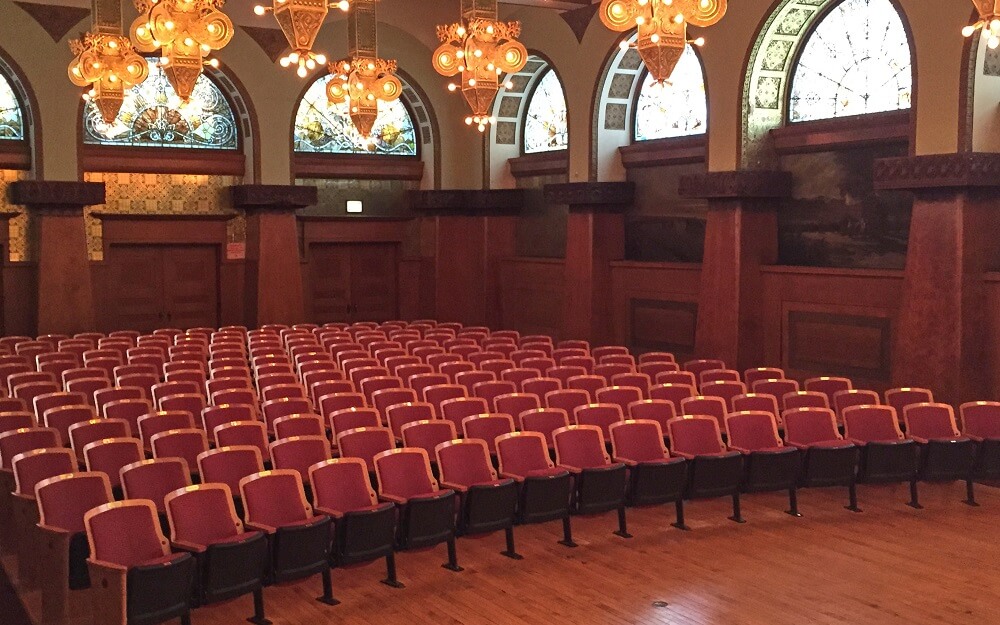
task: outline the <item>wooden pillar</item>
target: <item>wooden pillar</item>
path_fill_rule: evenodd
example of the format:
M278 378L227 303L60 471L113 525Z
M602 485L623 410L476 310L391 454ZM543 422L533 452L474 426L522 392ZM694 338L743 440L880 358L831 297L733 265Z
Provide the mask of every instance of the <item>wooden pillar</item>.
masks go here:
M589 340L597 346L614 342L613 309L611 300L611 261L624 259L624 212L634 201L634 184L629 182L586 183L547 184L544 190L547 202L567 205L569 209L567 230L562 332L561 338Z
M952 403L995 398L996 389L991 387L996 371L990 340L991 321L985 282L987 271L1000 269L1000 249L996 242L997 223L1000 218L1000 153L966 153L877 160L874 173L876 189L912 190L914 197L901 306L896 324L891 379L895 385L932 388L936 400Z
M88 257L83 207L104 204L105 190L103 183L47 181L19 181L12 184L9 192L12 203L24 205L29 211L32 227L38 271L37 278L37 334L60 333L72 334L96 329L90 264Z
M411 209L422 214L422 220L431 224L434 261L433 283L436 319L457 321L467 325L486 325L497 329L502 318L499 275L502 259L515 256L516 219L524 203L522 190L507 189L503 190L451 190L414 192L411 197Z
M759 365L763 362L762 285L761 266L777 263L777 209L781 199L790 196L792 181L790 173L771 171L729 171L684 176L679 184L681 197L703 198L709 201L698 304L695 353L698 358L721 358L731 367L742 369Z
M302 275L300 260L296 210L318 203L316 187L288 185L236 185L231 188L233 206L245 210L247 221L247 237L245 286L246 296L245 317L248 325L255 326L271 323L289 324L305 321Z

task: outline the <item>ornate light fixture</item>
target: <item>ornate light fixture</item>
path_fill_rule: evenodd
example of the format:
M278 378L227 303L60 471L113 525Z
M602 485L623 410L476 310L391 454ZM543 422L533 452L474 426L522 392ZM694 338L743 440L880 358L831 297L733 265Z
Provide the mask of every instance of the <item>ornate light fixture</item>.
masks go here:
M433 62L434 69L440 74L448 77L461 74L460 86L452 83L447 86L452 92L460 89L473 114L465 119L468 125L476 124L481 133L493 120L489 114L489 108L499 88L499 79L502 74L515 72L524 67L528 56L526 48L515 39L520 35L520 22L504 22L497 19L497 0L461 0L462 20L457 23L437 26L438 39L443 43L434 53Z
M69 45L75 57L68 69L69 78L74 85L81 87L91 87L83 97L94 102L106 123L113 123L123 103L125 90L143 82L149 73L146 61L134 51L132 44L122 33L120 3L94 0L92 7L93 25L91 31L82 34L80 39L72 40Z
M322 26L330 8L337 8L346 13L350 8L350 0L336 0L332 2L325 0L273 0L273 5L269 7L258 5L254 7L254 13L262 16L269 11L273 13L292 50L289 54L281 58L279 62L282 67L297 66L297 75L303 78L318 65L326 64L326 55L314 53L312 49L319 31Z
M657 83L663 83L669 78L688 43L701 46L705 39L687 40L687 24L702 27L715 24L725 15L728 0L601 0L600 17L605 26L614 31L623 32L637 27L638 37L635 46L650 74ZM629 42L622 42L622 47L630 47Z
M982 30L987 39L987 44L990 49L995 49L1000 47L1000 0L973 0L973 3L976 7L979 13L980 19L974 24L965 27L962 31L963 36L970 37L978 30Z
M217 68L217 59L205 60L206 55L227 45L233 36L233 25L229 17L220 10L226 0L134 0L140 16L131 24L130 33L139 51L146 52L161 51L160 65L180 98L186 102L189 98L205 63Z
M348 22L349 57L329 64L329 69L334 78L327 83L327 96L331 103L349 102L349 114L358 132L365 138L369 136L377 117L379 100L389 102L398 99L402 90L402 84L395 74L397 61L377 58L377 25L375 0L356 0Z

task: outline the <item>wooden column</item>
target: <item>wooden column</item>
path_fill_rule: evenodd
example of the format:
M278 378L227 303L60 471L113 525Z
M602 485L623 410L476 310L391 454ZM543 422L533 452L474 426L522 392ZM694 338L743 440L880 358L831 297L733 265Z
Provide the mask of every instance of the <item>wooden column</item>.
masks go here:
M936 400L952 403L995 398L996 389L991 388L993 357L988 339L991 324L985 282L986 272L1000 267L1000 248L996 241L997 225L1000 218L1000 153L966 153L877 160L874 171L875 188L913 190L914 196L901 308L896 323L891 379L895 385L920 386L933 389Z
M502 259L514 256L517 217L524 203L522 190L508 189L504 190L454 190L414 192L411 196L411 208L423 215L422 219L430 221L433 233L434 265L435 317L441 320L458 321L468 325L486 325L497 329L501 322L499 273Z
M37 334L58 333L72 333L95 330L95 320L91 273L87 250L86 234L83 210L87 206L104 204L105 190L103 183L47 181L19 181L12 183L9 191L11 203L25 205L30 214L38 269L37 280Z
M680 196L708 199L708 207L704 253L699 294L695 350L697 358L721 358L731 367L742 369L760 365L763 360L762 291L761 266L777 263L777 210L780 199L790 196L792 181L790 173L771 171L729 171L684 176L680 183Z
M316 187L288 185L236 185L231 188L233 206L245 210L247 219L247 237L245 287L246 298L245 315L248 325L257 326L269 323L293 323L305 321L302 275L299 250L296 210L318 203Z
M634 184L629 182L609 182L605 183L570 183L546 185L544 189L546 200L551 203L564 204L569 207L567 231L562 333L561 338L589 340L597 346L614 342L613 309L611 298L611 262L624 259L624 212L634 201Z

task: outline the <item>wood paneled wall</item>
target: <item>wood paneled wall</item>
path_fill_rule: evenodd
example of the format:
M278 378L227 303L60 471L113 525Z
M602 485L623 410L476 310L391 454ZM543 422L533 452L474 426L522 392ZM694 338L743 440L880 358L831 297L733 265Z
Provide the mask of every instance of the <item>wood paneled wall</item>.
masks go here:
M500 303L502 312L501 325L506 328L515 329L524 334L547 334L557 338L562 336L562 321L565 263L562 259L516 257L503 260L500 269Z

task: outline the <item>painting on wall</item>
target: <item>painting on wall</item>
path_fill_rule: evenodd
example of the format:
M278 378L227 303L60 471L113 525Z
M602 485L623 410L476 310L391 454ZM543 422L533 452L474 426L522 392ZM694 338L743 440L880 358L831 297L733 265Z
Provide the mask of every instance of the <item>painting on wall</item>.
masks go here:
M779 246L779 264L820 267L883 269L900 270L905 266L912 202L910 193L874 191L872 180L872 164L875 159L905 155L906 147L890 145L847 149L835 151L782 156L782 169L792 172L795 181L792 198L786 201L778 212Z
M703 258L707 204L703 199L681 197L678 193L679 180L684 176L704 172L704 165L700 163L691 164L633 168L628 171L627 178L636 184L634 207L626 214L625 231L625 258L632 261L649 262L682 262L701 263Z

